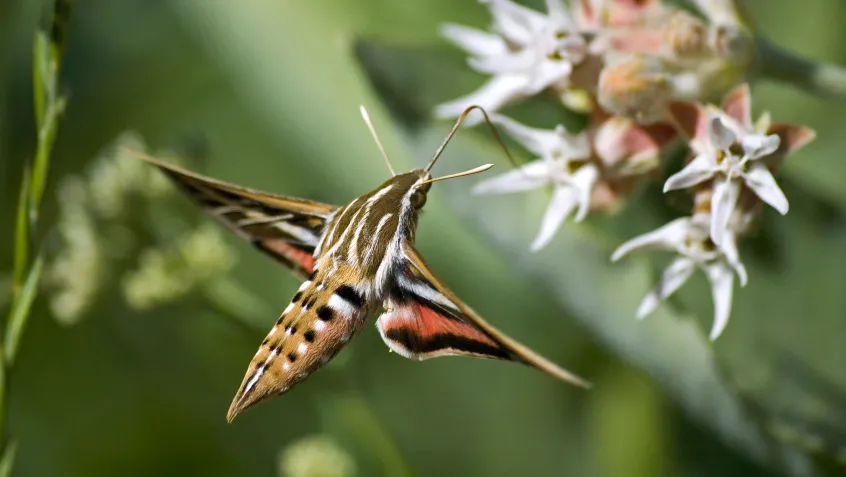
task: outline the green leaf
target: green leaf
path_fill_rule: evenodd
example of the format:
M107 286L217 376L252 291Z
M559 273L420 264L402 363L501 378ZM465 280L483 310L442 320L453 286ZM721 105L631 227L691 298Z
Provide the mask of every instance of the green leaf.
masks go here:
M43 271L44 261L43 254L39 254L30 270L25 283L18 298L14 303L7 322L4 338L4 346L6 366L10 367L14 361L20 342L21 338L30 314L31 307L37 294L38 288Z
M28 206L30 179L29 169L25 168L20 190L16 218L15 244L13 270L13 300L20 292L29 256L29 235Z
M41 29L36 32L34 39L33 64L33 85L34 103L37 131L37 145L32 175L30 210L30 220L36 221L45 185L50 158L57 130L58 122L66 106L66 98L58 94L58 81L62 54L65 46L67 25L71 9L71 0L55 0L52 4L51 12Z
M33 80L34 108L36 120L36 124L39 129L44 122L44 117L45 107L47 100L47 92L50 86L49 80L52 76L51 71L51 60L52 54L49 37L44 31L37 31L34 36L33 63Z
M43 196L51 154L58 127L58 121L64 111L66 104L65 97L49 97L43 119L43 123L39 125L37 146L31 179L32 183L30 188L31 194L29 217L33 222L37 220L39 207Z

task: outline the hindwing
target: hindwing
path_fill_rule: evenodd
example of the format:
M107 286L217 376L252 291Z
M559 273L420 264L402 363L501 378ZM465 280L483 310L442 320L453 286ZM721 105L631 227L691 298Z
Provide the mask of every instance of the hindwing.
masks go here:
M485 321L437 279L410 242L406 240L402 242L400 262L383 305L385 311L377 321L377 327L383 339L390 348L405 357L419 360L448 355L464 355L521 362L536 368L562 380L584 387L591 386L587 381L565 370L511 338Z

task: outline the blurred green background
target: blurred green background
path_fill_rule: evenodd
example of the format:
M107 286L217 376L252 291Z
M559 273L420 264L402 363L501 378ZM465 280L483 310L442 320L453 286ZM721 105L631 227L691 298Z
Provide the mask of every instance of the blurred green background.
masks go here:
M639 192L615 217L595 217L584 227L566 227L551 247L531 257L527 250L547 198L542 194L483 201L468 194L473 178L435 185L419 228L418 247L442 279L489 321L559 363L596 383L590 393L569 387L522 366L450 357L416 364L390 353L371 325L330 366L290 392L226 424L224 413L256 348L299 284L288 272L233 237L225 237L239 259L222 280L256 296L220 304L219 294L200 290L144 311L125 303L119 279L139 262L124 242L167 244L175 209L193 225L206 221L180 197L157 202L158 239L138 227L141 198L135 197L122 208L120 241L100 240L102 266L111 268L75 325L57 321L51 311L49 286L37 301L11 379L9 428L20 444L14 476L279 475L312 459L338 471L355 466L357 475L482 476L671 476L846 475L846 182L846 136L840 132L843 104L812 97L787 85L753 84L756 113L768 108L776 120L803 123L817 130L817 141L789 160L782 178L792 209L785 219L767 210L759 233L740 248L750 270L750 285L736 292L732 320L724 336L712 346L705 337L713 312L701 275L657 313L638 324L633 311L662 265L643 257L612 266L607 257L617 244L685 212L664 206L657 186ZM125 130L138 131L153 151L200 137L208 141L208 157L190 165L212 177L265 190L339 204L380 184L388 174L357 111L366 104L396 169L407 170L426 161L450 125L425 120L430 106L467 92L482 80L464 67L462 55L436 36L438 24L449 21L485 27L487 10L474 1L438 0L88 0L75 2L61 82L70 100L56 143L40 232L52 257L63 254L63 244L51 230L60 215L58 189L68 177L84 177L96 157ZM0 189L0 285L0 308L6 308L15 206L23 164L34 151L31 42L44 2L9 0L0 3ZM781 45L812 58L844 64L846 4L839 0L746 2L759 31ZM509 166L482 129L462 132L437 167L440 174L491 161L501 173ZM571 122L540 109L539 118ZM92 280L90 269L80 269L77 281Z

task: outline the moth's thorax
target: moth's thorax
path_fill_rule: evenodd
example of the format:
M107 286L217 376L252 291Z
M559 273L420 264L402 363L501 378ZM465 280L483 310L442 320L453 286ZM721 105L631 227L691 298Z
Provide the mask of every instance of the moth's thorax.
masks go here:
M425 202L430 183L420 184L431 177L428 172L418 169L391 178L372 191L353 200L337 210L328 222L315 252L315 256L319 264L324 261L340 261L358 269L363 277L368 277L379 282L380 268L396 249L400 239L405 238L413 240L419 211ZM377 288L381 288L378 283L373 283Z

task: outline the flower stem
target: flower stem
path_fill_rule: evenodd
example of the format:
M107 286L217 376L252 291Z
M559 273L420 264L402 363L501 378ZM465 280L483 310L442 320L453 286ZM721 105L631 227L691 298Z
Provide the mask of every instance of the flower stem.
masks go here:
M37 253L34 259L30 256L30 243L33 239L38 219L38 213L45 188L48 168L59 120L65 105L65 98L58 93L59 70L71 0L55 0L47 17L49 22L36 31L33 58L34 105L38 137L34 164L25 166L25 173L21 185L16 223L11 304L8 316L2 327L3 333L0 349L0 433L0 477L7 477L13 468L17 445L10 435L7 426L9 372L13 366L38 288L42 274L44 261L43 254Z
M807 59L782 49L767 39L760 36L757 40L757 47L759 74L762 77L784 82L823 97L837 99L846 100L846 68L839 66Z

